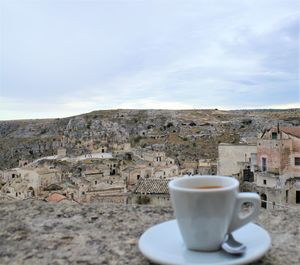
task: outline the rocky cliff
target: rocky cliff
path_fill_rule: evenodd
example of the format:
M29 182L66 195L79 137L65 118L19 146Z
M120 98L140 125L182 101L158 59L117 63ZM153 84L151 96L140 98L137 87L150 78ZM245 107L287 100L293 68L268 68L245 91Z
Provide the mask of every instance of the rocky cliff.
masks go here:
M255 141L257 135L267 128L280 124L280 126L300 126L300 109L284 110L254 110L222 111L216 110L117 110L97 111L77 116L60 119L8 121L0 121L0 169L15 167L20 159L32 160L39 157L55 154L57 149L62 146L68 149L69 153L81 153L87 142L92 141L94 145L100 145L103 141L109 144L129 142L134 146L149 147L166 151L168 156L174 157L179 164L185 160L196 160L200 158L208 158L217 159L217 145L221 142L229 142L236 143L242 141L251 142Z

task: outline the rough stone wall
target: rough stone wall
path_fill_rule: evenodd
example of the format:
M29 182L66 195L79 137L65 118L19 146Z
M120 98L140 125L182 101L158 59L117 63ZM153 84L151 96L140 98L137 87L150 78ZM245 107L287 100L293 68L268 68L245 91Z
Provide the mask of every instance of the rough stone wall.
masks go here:
M292 139L293 152L298 153L300 153L300 139L295 137L291 137Z
M282 147L282 141L278 140L260 140L258 141L257 150L257 162L260 170L262 170L262 158L266 158L267 160L267 171L279 174L280 173L282 169L281 164L282 160L282 156L281 158L283 148ZM283 140L286 141L288 140Z
M300 166L295 165L295 157L300 157L300 139L295 137L291 137L292 139L292 152L290 156L289 155L288 168L288 172L290 172L296 176L300 177Z
M148 265L152 264L138 251L138 240L144 231L154 225L167 220L173 219L173 210L169 207L140 206L134 205L100 204L78 204L65 201L58 203L47 203L42 201L27 200L18 202L0 204L0 265L29 265L36 264L40 265L53 264L58 265L79 264L94 265L98 264L109 265ZM272 247L262 259L250 265L276 265L299 264L300 259L299 244L299 229L300 211L290 209L271 211L262 209L255 222L270 232L272 240Z
M224 175L229 176L238 174L241 170L242 169L238 163L239 162L249 162L249 158L251 158L251 153L256 153L257 149L256 145L234 145L220 144L218 148L218 174L220 175Z

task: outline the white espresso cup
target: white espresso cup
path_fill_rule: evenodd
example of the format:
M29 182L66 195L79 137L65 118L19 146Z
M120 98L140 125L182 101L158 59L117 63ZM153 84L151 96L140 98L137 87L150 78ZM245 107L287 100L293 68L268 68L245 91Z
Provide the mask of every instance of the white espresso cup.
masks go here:
M174 209L177 222L184 242L188 249L202 251L216 251L220 248L226 234L231 232L243 226L255 218L258 213L260 205L260 197L255 193L238 193L239 183L234 177L212 176L197 175L197 176L180 177L169 182L169 188L171 197L172 205ZM253 205L247 214L241 214L241 206L245 203L249 203Z

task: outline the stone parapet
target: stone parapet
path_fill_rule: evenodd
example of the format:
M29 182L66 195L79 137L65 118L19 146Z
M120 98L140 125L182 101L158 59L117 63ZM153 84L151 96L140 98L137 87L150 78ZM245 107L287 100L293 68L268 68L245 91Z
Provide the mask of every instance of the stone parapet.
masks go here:
M37 200L30 199L22 201L5 203L0 203L0 264L21 264L28 265L37 264L41 265L46 264L128 264L145 265L150 264L148 260L142 256L137 247L138 239L146 229L156 224L173 218L173 210L169 207L162 207L119 204L77 204L65 200L58 203L48 203ZM260 215L255 222L268 230L272 238L272 247L263 258L251 265L274 265L299 264L300 257L299 246L299 230L300 210L287 209L272 211L261 209Z

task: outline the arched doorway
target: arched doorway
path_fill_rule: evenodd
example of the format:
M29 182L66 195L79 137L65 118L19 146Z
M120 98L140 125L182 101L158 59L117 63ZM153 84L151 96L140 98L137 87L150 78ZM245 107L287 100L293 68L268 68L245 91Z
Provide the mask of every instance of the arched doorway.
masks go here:
M34 187L29 187L27 194L28 194L28 197L34 197L35 196L35 192L33 188Z
M261 207L266 209L267 207L267 198L266 194L261 194Z

